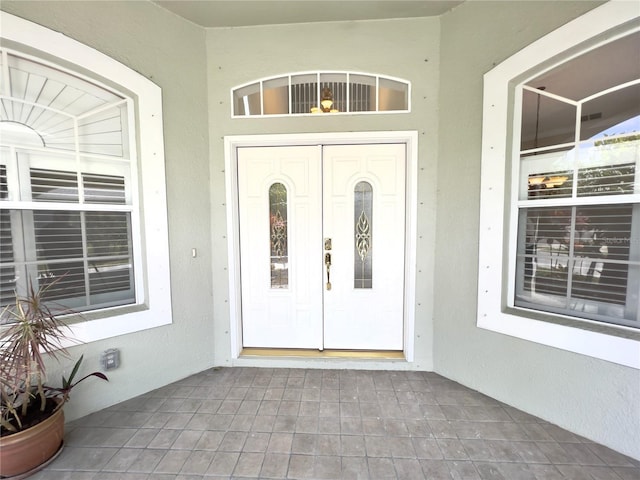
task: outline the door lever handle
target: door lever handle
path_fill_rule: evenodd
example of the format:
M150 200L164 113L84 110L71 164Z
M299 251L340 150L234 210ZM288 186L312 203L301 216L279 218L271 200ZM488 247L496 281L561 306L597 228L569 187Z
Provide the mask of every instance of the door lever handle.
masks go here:
M326 290L331 290L330 274L331 258L331 254L329 253L325 253L325 257L324 258L325 262L327 279L326 286Z

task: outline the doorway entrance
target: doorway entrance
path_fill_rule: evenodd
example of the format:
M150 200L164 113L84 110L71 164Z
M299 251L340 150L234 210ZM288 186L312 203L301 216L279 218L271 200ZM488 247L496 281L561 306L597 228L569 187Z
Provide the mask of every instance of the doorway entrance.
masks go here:
M415 176L415 145L406 137L413 138L413 133L385 134L354 134L346 141L338 141L329 134L329 141L315 142L307 137L305 141L295 141L297 135L285 136L287 141L264 141L264 137L226 137L230 205L231 290L231 333L234 358L245 348L375 351L380 350L404 352L406 359L412 348L415 277L415 208ZM358 142L359 135L377 137Z
M404 144L250 147L238 149L238 179L243 347L331 349L403 350L403 325L405 218L405 170L406 156Z

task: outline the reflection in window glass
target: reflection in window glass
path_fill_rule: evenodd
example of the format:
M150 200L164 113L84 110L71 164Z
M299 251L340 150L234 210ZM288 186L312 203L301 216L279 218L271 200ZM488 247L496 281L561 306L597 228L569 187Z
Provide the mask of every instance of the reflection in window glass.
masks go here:
M234 115L238 116L259 115L261 114L261 106L260 83L255 83L235 90L234 89L233 96L234 103L233 108Z
M595 314L606 314L624 317L627 293L627 282L630 266L630 247L632 235L633 204L608 206L572 207L550 207L526 209L521 212L519 224L520 237L527 239L520 245L519 256L524 266L519 289L529 294L521 297L517 305L538 304L553 308L585 311Z
M271 288L288 288L288 235L287 212L287 191L285 186L281 183L274 183L269 190L270 240L270 256Z
M130 214L126 212L85 212L85 217L87 236L89 291L93 302L97 302L102 296L119 294L123 297L133 293L133 265L131 247L131 223Z
M614 83L614 75L607 75L608 83L603 83L597 70L587 75L578 67L583 60L578 57L523 85L520 149L520 162L515 305L524 307L599 321L638 327L640 307L640 203L636 200L640 190L638 171L640 163L640 66L635 66L634 78ZM572 74L575 65L576 76L582 75L577 90L569 89L574 83L562 81ZM602 47L603 62L614 49L616 41ZM588 54L592 60L597 57L597 50ZM543 92L537 85L546 85Z
M528 175L528 199L546 197L562 198L571 197L572 193L573 173L568 171L559 171L557 172L548 172L532 174Z
M579 170L578 185L578 196L614 195L621 194L630 194L634 193L635 176L635 164L626 164L624 165L613 165Z
M38 279L41 284L45 284L49 281L56 281L45 293L48 300L64 301L65 306L76 308L86 303L81 213L65 211L44 211L25 211L16 213L23 216L23 222L27 223L32 217L35 230L36 256L38 263Z
M584 103L582 107L580 140L585 140L597 138L611 142L618 136L634 131L638 132L638 124L640 117L640 83L638 83L597 97Z
M575 140L576 106L555 98L551 98L541 93L523 90L523 110L521 122L521 150L527 150L572 142Z
M378 111L397 111L406 110L408 105L408 84L390 79L380 78L379 80L378 103Z
M372 227L373 193L371 185L366 182L360 182L355 186L354 195L354 223L355 227L354 242L355 251L354 260L354 288L372 288Z

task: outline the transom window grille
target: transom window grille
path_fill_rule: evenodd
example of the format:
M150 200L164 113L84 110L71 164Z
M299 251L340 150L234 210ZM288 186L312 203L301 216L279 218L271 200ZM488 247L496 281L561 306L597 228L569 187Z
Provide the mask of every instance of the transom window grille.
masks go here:
M301 115L325 113L408 112L410 108L410 83L400 79L371 74L347 72L304 72L258 80L232 89L232 117L287 115Z
M0 305L14 301L15 293L24 294L30 282L35 288L47 283L56 282L47 292L48 298L78 311L135 303L136 299L134 276L133 229L137 229L138 219L134 205L133 163L132 100L96 82L15 51L3 49L0 56L2 88L0 102Z
M518 88L521 106L520 135L518 140L519 176L515 215L518 223L515 293L514 305L593 320L639 327L640 295L640 60L639 56L640 33L635 33L587 53L525 83ZM630 63L608 68L608 62L630 55Z

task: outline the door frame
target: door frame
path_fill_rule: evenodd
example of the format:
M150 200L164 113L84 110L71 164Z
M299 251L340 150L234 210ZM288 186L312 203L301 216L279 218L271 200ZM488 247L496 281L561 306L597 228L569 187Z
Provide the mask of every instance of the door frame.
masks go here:
M238 359L242 350L242 336L239 221L237 169L237 148L244 147L327 145L338 145L402 143L406 145L406 178L405 205L406 225L405 229L404 320L404 357L407 362L412 362L414 358L415 308L416 272L417 212L418 131L372 131L370 132L347 132L224 136L224 143L226 200L228 263L229 285L229 334L231 359Z

